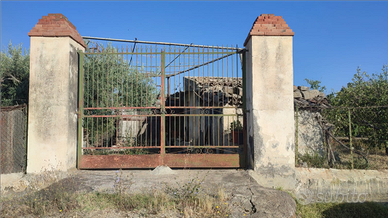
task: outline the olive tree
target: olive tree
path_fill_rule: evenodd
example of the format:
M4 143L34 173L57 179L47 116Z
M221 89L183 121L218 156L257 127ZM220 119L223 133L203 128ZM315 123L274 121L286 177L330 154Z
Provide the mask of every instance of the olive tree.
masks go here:
M127 112L117 107L150 107L154 105L157 99L158 92L156 87L155 80L144 68L132 66L128 58L118 52L118 49L109 44L105 46L98 44L99 52L84 55L84 108L92 108L85 111L85 115L91 116L118 115ZM114 144L115 133L117 133L117 124L119 117L93 117L85 119L84 126L90 144L94 146L108 146ZM146 109L141 111L145 113Z

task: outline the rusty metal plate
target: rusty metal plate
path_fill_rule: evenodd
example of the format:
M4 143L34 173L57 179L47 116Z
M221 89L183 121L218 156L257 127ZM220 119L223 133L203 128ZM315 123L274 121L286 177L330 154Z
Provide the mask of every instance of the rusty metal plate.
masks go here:
M123 168L121 169L138 168L154 168L157 166L162 165L162 159L160 154L153 155L86 155L82 156L80 162L79 169L118 169Z
M164 158L164 164L172 168L240 168L239 158L239 154L166 154Z
M142 168L146 169L149 168L154 168L161 165L165 165L174 168L240 168L240 161L239 154L166 154L164 155L156 154L154 155L86 155L81 158L79 169L116 169L123 168L121 169Z

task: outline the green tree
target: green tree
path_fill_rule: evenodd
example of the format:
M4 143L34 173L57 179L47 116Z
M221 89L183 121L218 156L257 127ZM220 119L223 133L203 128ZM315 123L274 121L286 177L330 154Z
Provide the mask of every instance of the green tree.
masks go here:
M384 65L381 73L372 74L370 75L366 72L362 72L360 68L357 68L357 72L354 76L351 82L347 84L347 87L343 87L335 96L332 100L332 105L337 106L357 107L374 106L384 106L388 105L388 78L387 65Z
M321 92L322 92L326 91L326 87L324 86L319 85L321 84L321 81L317 80L310 80L306 78L305 81L309 84L311 89L317 90Z
M1 52L1 74L0 78L1 84L1 106L5 106L18 105L28 103L29 81L29 53L25 49L23 53L22 45L13 46L10 41L8 47Z
M352 135L368 138L368 147L386 147L386 153L388 154L388 81L388 69L386 64L382 69L382 72L370 75L366 72L362 72L360 68L357 68L357 72L350 83L349 83L338 92L331 95L331 106L350 108L351 112L352 130ZM348 135L348 120L347 111L343 109L337 109L329 116L331 120L336 126L338 130L338 134Z

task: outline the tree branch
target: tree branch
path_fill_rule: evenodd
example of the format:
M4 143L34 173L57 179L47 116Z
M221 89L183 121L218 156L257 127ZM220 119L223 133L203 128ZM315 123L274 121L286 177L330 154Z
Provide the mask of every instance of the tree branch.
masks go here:
M21 81L17 79L17 78L10 74L7 75L12 78L5 78L5 79L10 80L12 80L18 84L19 83L21 83ZM1 81L2 83L4 81L4 78L2 78Z

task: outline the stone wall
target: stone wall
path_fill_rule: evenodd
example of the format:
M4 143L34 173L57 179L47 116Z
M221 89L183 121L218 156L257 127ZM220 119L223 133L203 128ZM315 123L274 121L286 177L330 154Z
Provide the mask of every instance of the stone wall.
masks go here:
M297 182L295 192L297 199L306 204L318 202L360 203L367 201L381 201L388 202L388 170L351 170L329 169L303 168L296 168L296 174Z
M312 155L314 154L323 155L324 151L323 134L322 129L319 124L316 117L320 116L320 112L313 112L305 110L301 110L295 115L299 118L294 120L297 122L297 126L296 126L298 134L297 133L298 141L297 139L298 153L301 154L308 154Z
M327 99L325 94L316 90L311 90L307 87L303 86L294 87L294 96L295 118L295 126L297 134L296 145L298 148L298 153L303 155L307 153L311 155L316 154L323 155L324 151L323 134L322 129L318 121L321 117L321 111L327 108L331 107Z

